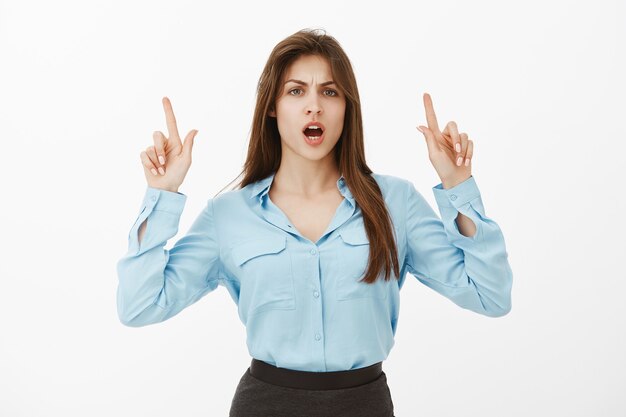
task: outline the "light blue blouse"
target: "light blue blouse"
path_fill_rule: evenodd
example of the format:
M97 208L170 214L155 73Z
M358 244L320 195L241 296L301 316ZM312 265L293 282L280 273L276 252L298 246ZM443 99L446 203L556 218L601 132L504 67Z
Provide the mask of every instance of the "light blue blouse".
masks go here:
M392 272L390 281L377 280L375 284L358 283L366 269L369 247L361 213L342 175L336 184L344 198L323 235L316 243L302 236L281 210L270 200L268 192L274 175L240 189L229 191L210 199L186 233L168 251L163 247L177 232L186 199L184 194L147 187L140 213L130 231L128 252L117 263L118 278L117 307L120 320L124 325L138 327L167 320L221 285L225 287L236 304L239 317L246 329L248 350L252 357L283 368L321 372L361 368L386 359L393 345L399 316L400 292L408 272L421 282L463 308L491 317L503 316L511 310L512 274L502 232L494 220L486 216L480 193L473 176L446 191L441 183L432 188L441 215L440 219L410 181L393 176L374 173L393 221L399 251L400 280ZM458 211L472 219L478 229L472 238L461 235L455 221ZM140 245L138 241L138 228L145 219L149 221Z

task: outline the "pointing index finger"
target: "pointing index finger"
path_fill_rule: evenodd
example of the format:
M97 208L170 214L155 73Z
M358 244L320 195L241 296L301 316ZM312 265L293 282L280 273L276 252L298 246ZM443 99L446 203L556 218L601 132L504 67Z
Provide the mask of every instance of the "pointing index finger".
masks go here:
M428 93L424 93L423 97L426 115L427 123L430 130L434 132L440 132L437 121L431 97Z
M179 139L179 135L178 133L176 120L173 111L171 103L168 97L163 97L162 101L166 117L167 126L168 132L168 138L174 138Z

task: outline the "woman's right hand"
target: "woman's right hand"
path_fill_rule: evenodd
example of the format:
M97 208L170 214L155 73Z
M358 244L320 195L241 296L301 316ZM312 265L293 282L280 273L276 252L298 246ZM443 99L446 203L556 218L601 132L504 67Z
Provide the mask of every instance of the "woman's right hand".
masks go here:
M185 177L191 165L191 156L194 139L198 131L194 129L188 133L183 144L180 139L178 132L175 118L170 100L166 97L163 97L162 101L165 112L168 132L168 138L161 132L156 130L153 134L154 145L148 146L145 151L141 152L140 156L143 166L148 186L173 192L177 192Z

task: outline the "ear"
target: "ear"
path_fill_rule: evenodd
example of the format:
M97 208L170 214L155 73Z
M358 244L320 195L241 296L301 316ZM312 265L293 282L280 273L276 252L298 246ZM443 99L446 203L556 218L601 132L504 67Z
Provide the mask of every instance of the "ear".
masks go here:
M271 107L268 112L267 115L270 117L276 118L276 114L274 109L275 108Z

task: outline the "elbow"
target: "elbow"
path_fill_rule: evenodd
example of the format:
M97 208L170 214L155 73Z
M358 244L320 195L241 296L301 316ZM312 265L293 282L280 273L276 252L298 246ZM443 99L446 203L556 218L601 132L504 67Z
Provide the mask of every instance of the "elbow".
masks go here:
M511 306L509 303L507 306L499 308L493 309L485 310L484 315L495 318L504 316L508 314L511 310Z
M506 315L510 312L512 307L510 294L498 303L494 302L487 303L483 303L483 310L482 314L489 317L501 317Z
M127 327L141 327L145 325L131 318L122 316L118 316L121 323L122 324Z
M143 327L153 324L158 323L158 320L150 320L145 318L144 316L140 315L133 317L124 316L118 315L119 320L123 326L136 328Z
M504 293L497 296L493 295L489 297L482 293L477 293L480 306L473 311L488 317L501 317L507 315L511 310L512 305L511 302L511 295L510 291L505 291Z
M144 312L139 312L135 311L132 315L129 308L125 308L118 300L117 313L120 323L127 327L142 327L151 323L145 319Z
M510 270L503 281L503 285L496 291L491 293L489 301L486 298L480 297L483 304L484 314L490 317L501 317L510 313L512 306L512 274Z
M126 297L120 286L118 289L116 304L117 315L121 324L128 327L142 327L151 324L155 322L154 315L154 305L147 299L135 299L132 297Z
M146 325L146 323L144 323L137 319L138 316L131 316L120 311L118 311L118 318L121 324L127 327L142 327Z
M119 321L125 326L130 327L142 327L161 322L167 319L172 310L165 309L154 303L151 304L144 308L142 304L137 304L127 305L118 300L117 312Z

